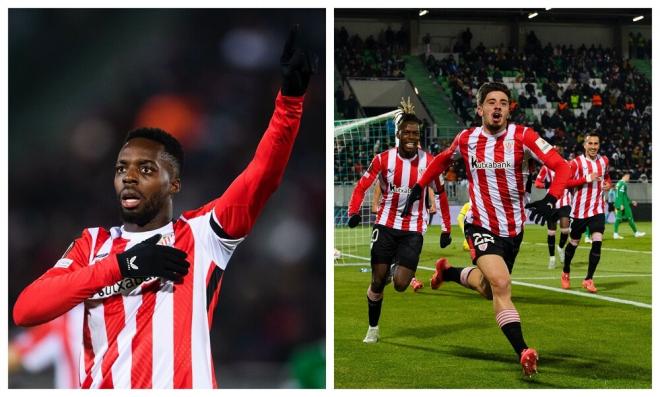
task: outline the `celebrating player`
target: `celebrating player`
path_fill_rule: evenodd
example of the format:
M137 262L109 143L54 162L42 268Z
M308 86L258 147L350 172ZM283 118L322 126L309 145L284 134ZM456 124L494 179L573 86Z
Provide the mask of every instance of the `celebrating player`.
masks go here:
M570 189L565 189L564 193L561 198L557 201L556 205L560 226L560 239L557 251L561 263L564 263L564 247L568 239L568 235L570 230L570 207L572 199L572 194ZM556 265L555 252L555 243L557 224L553 220L548 220L547 225L547 240L549 255L548 269L555 269ZM556 173L544 165L540 170L535 182L536 188L548 188L551 184Z
M206 388L216 387L209 334L224 272L235 249L250 231L266 202L281 181L299 129L305 92L314 66L308 53L296 45L297 26L287 39L281 59L283 82L275 103L275 111L250 163L221 196L197 209L185 212L173 221L173 196L181 190L181 172L183 165L183 151L178 141L166 132L155 128L140 128L129 133L118 155L115 167L114 185L124 225L108 230L100 227L86 228L56 264L21 293L14 307L14 321L23 327L45 323L84 301L83 347L80 378L82 388Z
M570 239L565 251L565 258L561 280L561 286L565 289L570 288L570 266L581 237L587 227L591 233L592 244L589 255L589 263L587 273L582 285L586 290L592 293L596 293L597 289L594 284L593 277L600 259L602 243L602 237L604 232L605 224L603 189L610 186L610 178L607 172L609 165L608 157L599 155L600 138L595 132L586 133L583 145L584 153L571 161L572 179L577 181L578 186L574 194L571 216L573 220L571 224ZM596 179L592 175L597 175Z
M614 232L613 239L624 239L618 233L618 229L621 222L625 219L627 219L630 226L634 233L634 237L642 237L647 233L638 231L633 217L631 206L636 207L638 202L630 200L627 194L627 184L630 178L630 173L626 172L617 183L615 187L616 194L616 198L614 203L616 216L614 224Z
M371 260L372 278L367 294L369 326L364 343L376 343L380 337L378 324L381 312L383 294L391 264L397 260L392 276L394 288L400 292L405 291L415 275L423 242L423 234L427 229L428 212L425 202L426 188L419 206L414 207L409 215L404 217L401 213L411 188L417 181L418 177L433 159L432 155L420 148L420 128L421 122L414 113L413 106L408 102L402 101L402 111L396 118L396 136L399 140L399 145L375 156L367 170L355 186L349 205L349 227L355 227L361 222L360 209L366 192L378 177L382 197L372 234ZM450 229L441 235L440 243L443 248L451 242ZM436 177L434 181L437 190L444 194L440 179ZM448 208L440 208L441 212L448 215Z
M522 169L527 161L524 154L528 153L557 173L547 195L541 200L528 204L531 220L542 224L556 215L555 204L562 195L570 172L568 164L552 147L533 130L524 126L508 123L510 96L510 90L503 83L484 83L477 92L477 113L482 119L482 126L464 130L458 134L449 148L436 157L411 191L404 213L416 206L423 188L450 165L454 155L458 154L463 158L467 172L471 208L465 220L465 232L473 262L479 270L476 274L474 266L458 271L455 267L448 278L474 289L493 300L496 321L518 355L525 375L531 376L537 369L538 355L534 348L529 348L523 338L520 317L511 299L511 282L510 275L523 238L523 228L526 217L524 207L525 182ZM439 285L447 260L441 259L436 264L435 284Z

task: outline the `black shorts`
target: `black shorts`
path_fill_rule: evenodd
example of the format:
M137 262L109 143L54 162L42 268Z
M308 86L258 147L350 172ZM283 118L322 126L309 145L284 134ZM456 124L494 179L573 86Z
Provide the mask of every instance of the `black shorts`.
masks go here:
M615 210L614 203L610 202L608 202L608 212L614 212Z
M398 264L414 271L416 270L423 244L423 236L420 232L405 231L394 229L381 225L375 225L372 231L371 244L371 264L389 264L393 263L396 257Z
M570 216L571 211L571 207L567 205L559 208L557 214L558 218L569 218Z
M605 214L599 214L594 216L582 219L577 218L573 218L571 224L571 230L570 235L571 239L575 240L579 240L587 227L589 227L590 233L604 233L605 227Z
M465 236L469 246L473 264L476 265L478 258L484 255L492 254L497 255L503 258L510 273L511 273L523 239L523 232L514 237L501 237L482 227L467 223L465 223Z

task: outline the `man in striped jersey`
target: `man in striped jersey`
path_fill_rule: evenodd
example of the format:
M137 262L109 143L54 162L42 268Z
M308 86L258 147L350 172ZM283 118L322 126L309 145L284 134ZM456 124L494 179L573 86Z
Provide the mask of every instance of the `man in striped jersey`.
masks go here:
M185 212L173 221L173 196L181 190L180 176L183 165L183 151L178 141L160 129L142 128L129 133L116 161L114 183L124 225L109 230L98 227L85 229L56 264L21 293L14 307L14 321L23 327L45 323L84 301L83 346L80 362L80 383L83 388L208 388L216 387L209 333L225 269L236 247L250 231L266 202L280 183L299 129L305 93L314 65L306 51L296 46L297 26L290 33L281 58L283 80L281 90L276 99L275 111L250 163L221 196L197 209Z
M572 212L571 217L573 218L571 226L570 239L565 251L565 260L561 280L561 286L565 289L570 288L570 265L581 237L587 227L591 233L592 244L589 255L589 263L586 276L582 283L583 288L592 293L596 293L597 289L594 284L593 277L600 259L603 235L605 226L604 204L603 191L609 189L611 184L608 172L609 162L607 157L599 155L600 141L599 135L594 132L586 133L583 144L584 153L571 161L572 179L579 183L573 197Z
M375 156L367 170L355 186L349 205L349 227L355 227L361 222L360 209L366 192L378 177L382 195L371 239L371 258L372 278L367 293L369 327L363 343L376 343L380 337L378 324L381 312L384 288L387 282L390 266L396 257L397 263L391 276L395 290L399 292L404 292L415 275L423 242L423 233L427 230L428 212L425 203L426 189L418 206L414 207L406 217L401 214L411 188L432 160L432 155L419 147L421 121L416 116L410 103L402 102L402 112L396 122L396 137L399 141L399 145ZM449 226L441 235L440 243L443 248L451 242ZM445 219L445 224L449 225L449 210L447 204L439 209ZM438 177L433 180L440 194L446 194ZM441 199L440 203L448 203Z
M438 286L443 279L457 282L492 299L497 323L518 355L525 375L531 376L536 370L538 356L536 350L528 347L524 340L519 315L511 299L511 272L523 238L523 228L526 217L524 208L530 208L530 220L543 224L548 219L554 219L556 212L555 203L562 195L570 173L569 165L554 149L533 130L524 126L508 123L510 98L510 90L503 83L484 83L477 92L477 113L482 119L482 126L466 129L458 134L449 148L436 157L411 191L406 208L414 206L423 188L450 165L455 155L460 155L464 160L468 179L471 208L465 219L465 232L473 262L477 266L462 269L449 266L444 258L437 262L432 284ZM523 171L528 153L557 173L548 193L543 199L524 206L525 184Z
M561 198L557 201L556 205L560 226L560 239L557 251L561 263L564 263L564 247L568 239L568 234L570 230L570 207L572 199L572 194L570 189L566 189ZM547 228L547 240L549 255L548 269L555 269L556 265L555 252L555 240L557 225L554 221L548 219ZM555 173L544 165L540 170L535 181L535 187L542 189L548 189L554 179ZM558 147L555 147L560 154L561 152Z

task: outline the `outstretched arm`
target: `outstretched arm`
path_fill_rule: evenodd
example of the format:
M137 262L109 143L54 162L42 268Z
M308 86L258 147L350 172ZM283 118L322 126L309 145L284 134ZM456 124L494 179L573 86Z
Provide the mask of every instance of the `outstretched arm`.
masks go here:
M303 106L304 95L311 76L316 70L316 61L309 53L297 46L297 38L300 32L297 25L291 30L285 45L280 62L282 70L282 88L277 97L275 110L268 127L257 148L254 158L247 167L234 181L223 195L215 202L214 209L215 215L221 226L224 237L239 238L248 234L268 199L280 184L299 129Z
M281 94L277 96L275 110L268 127L257 147L254 157L247 167L232 183L222 196L215 203L214 212L224 232L231 238L240 238L248 234L268 199L280 184L294 144L299 129L302 112L304 97L288 97Z

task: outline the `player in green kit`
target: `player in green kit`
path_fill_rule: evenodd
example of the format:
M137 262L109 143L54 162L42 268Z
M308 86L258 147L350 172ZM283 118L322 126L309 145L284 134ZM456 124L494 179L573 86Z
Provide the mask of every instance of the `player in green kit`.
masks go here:
M633 217L631 206L636 207L638 202L629 200L627 192L628 182L630 178L630 173L624 173L621 179L617 182L616 187L615 212L616 216L614 226L614 232L613 239L624 239L618 233L619 224L625 219L627 219L630 226L634 233L634 237L643 237L646 233L637 230Z

